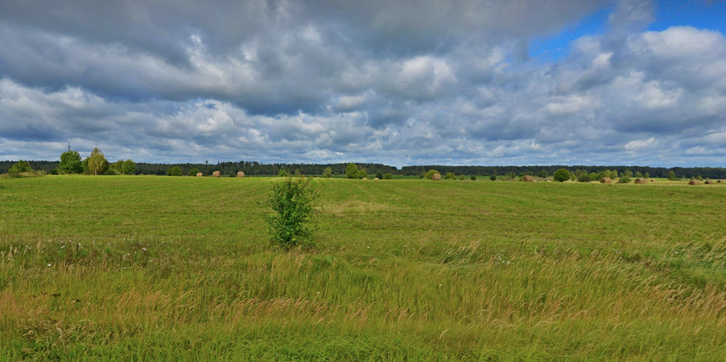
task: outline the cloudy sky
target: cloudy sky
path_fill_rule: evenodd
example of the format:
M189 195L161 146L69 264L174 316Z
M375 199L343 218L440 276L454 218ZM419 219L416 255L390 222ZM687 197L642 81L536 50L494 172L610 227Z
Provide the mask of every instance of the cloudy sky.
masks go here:
M206 2L187 0L132 1L126 0L0 1L0 159L58 159L69 143L85 157L95 145L112 161L129 158L144 162L205 162L251 160L266 162L379 162L393 165L436 164L500 165L574 164L726 167L726 1L573 0L263 0Z

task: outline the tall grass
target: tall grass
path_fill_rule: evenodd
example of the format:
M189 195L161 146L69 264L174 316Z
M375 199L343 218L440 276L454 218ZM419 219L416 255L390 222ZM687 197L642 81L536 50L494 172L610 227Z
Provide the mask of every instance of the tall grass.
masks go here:
M116 177L51 177L5 181L0 196L0 360L486 360L509 361L540 360L723 360L726 356L726 282L725 187L657 186L400 180L382 182L330 179L315 181L322 203L315 249L284 252L270 248L262 219L268 213L262 204L275 179Z

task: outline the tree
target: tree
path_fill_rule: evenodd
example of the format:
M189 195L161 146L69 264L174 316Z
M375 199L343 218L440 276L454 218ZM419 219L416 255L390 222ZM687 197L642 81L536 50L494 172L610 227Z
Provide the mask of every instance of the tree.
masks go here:
M386 173L383 178L385 180L390 180L394 179L393 175L390 173Z
M672 181L676 180L676 178L675 174L673 170L669 171L667 178Z
M188 176L195 176L199 173L201 173L201 170L197 168L193 168L188 172Z
M332 177L332 169L330 167L326 167L323 172L322 176L325 178L329 178Z
M456 178L455 174L451 172L449 172L445 175L445 179L450 180L455 180Z
M580 182L589 182L591 181L590 176L586 173L584 173L580 175L577 180Z
M649 179L650 177L649 173L647 172L646 172L643 174L644 178Z
M284 169L280 169L279 173L278 174L279 177L288 177L289 175L289 173Z
M357 177L360 179L368 178L368 176L367 172L364 168L360 168L357 173Z
M376 178L380 179L378 180L383 179L383 176L382 172L379 171L376 175Z
M69 150L70 151L63 152L60 157L60 162L59 166L64 172L69 173L83 173L82 161L79 153L75 151Z
M122 167L121 172L126 175L134 175L137 166L135 162L131 160L125 160L123 163Z
M562 182L566 181L570 179L570 173L567 169L561 168L553 173L553 177L555 181Z
M492 181L496 181L497 180L497 176L494 174L493 174L488 178Z
M548 171L543 169L544 170L542 170L536 175L542 178L547 178L549 176L549 172Z
M83 173L86 174L90 174L90 170L88 165L89 159L87 156L84 160L83 158L82 165Z
M28 162L23 160L19 160L17 163L13 164L9 170L8 171L9 174L15 174L25 172L32 172L33 170Z
M358 167L353 163L349 163L346 168L345 173L347 178L349 179L353 179L358 178Z
M167 176L183 176L183 173L180 167L176 166L172 167L167 170Z
M302 177L302 174L299 169L295 169L294 174L295 177Z
M311 237L313 232L309 225L314 216L317 194L310 185L310 178L303 177L299 178L287 178L283 183L277 183L273 186L272 193L267 202L268 206L273 210L274 214L265 218L268 228L271 240L286 249L294 247Z
M440 174L440 172L436 170L432 169L425 174L425 178L432 181L434 173L435 174Z
M123 160L120 160L111 164L110 163L109 170L113 172L111 173L118 175L124 173L122 172L123 164Z
M88 158L88 167L90 172L95 175L102 174L106 172L109 168L109 164L104 155L102 151L96 147L95 147Z
M635 174L635 177L638 178L642 178L644 177L642 173L639 171L638 170Z

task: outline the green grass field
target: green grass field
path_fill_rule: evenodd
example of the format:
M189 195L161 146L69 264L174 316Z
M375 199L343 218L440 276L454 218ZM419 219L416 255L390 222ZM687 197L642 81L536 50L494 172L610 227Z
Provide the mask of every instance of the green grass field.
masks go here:
M262 217L268 212L263 204L276 178L220 178L109 176L51 176L25 179L0 179L0 360L234 361L238 360L585 361L726 361L726 185L686 186L686 182L658 182L646 185L398 180L391 181L315 179L320 209L314 248L285 252L271 247Z

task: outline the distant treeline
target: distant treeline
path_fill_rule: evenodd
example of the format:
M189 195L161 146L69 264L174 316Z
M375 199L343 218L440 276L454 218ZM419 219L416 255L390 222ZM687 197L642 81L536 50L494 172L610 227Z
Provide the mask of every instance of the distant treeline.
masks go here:
M634 172L648 173L651 177L666 178L672 169L678 178L690 178L700 176L704 178L721 179L726 179L726 168L695 167L689 168L677 167L673 168L638 166L564 166L560 165L546 166L457 166L435 165L406 166L399 170L395 167L381 164L361 163L356 163L357 166L366 170L368 174L389 173L396 175L418 176L428 170L434 169L444 174L451 172L457 175L475 175L479 176L500 175L537 175L545 171L551 176L558 168L564 168L573 172L577 170L583 170L589 173L598 173L606 169L621 172L628 170ZM207 176L214 171L219 171L224 175L235 175L239 170L250 176L270 176L277 175L282 168L292 174L298 169L302 174L311 175L321 175L326 167L330 167L335 175L344 175L347 163L323 164L296 164L276 163L268 164L251 161L240 161L238 162L221 162L216 164L198 163L176 163L172 164L136 163L136 174L157 175L165 175L169 168L177 166L181 168L185 175L193 168L197 168ZM33 169L49 172L59 166L59 161L33 161L29 161ZM6 173L16 161L0 161L0 173Z

